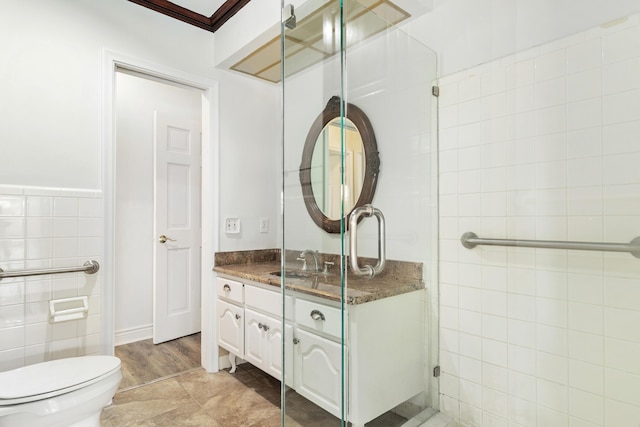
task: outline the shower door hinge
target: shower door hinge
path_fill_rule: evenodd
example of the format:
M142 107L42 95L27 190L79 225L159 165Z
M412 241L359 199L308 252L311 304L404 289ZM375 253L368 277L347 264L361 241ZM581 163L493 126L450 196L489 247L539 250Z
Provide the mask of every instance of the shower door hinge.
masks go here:
M294 5L288 4L283 8L282 15L282 22L287 28L291 29L295 29L297 24L294 9Z
M432 95L436 97L439 97L439 86L432 86Z
M437 366L433 368L433 377L437 377L436 378L440 376L440 366Z

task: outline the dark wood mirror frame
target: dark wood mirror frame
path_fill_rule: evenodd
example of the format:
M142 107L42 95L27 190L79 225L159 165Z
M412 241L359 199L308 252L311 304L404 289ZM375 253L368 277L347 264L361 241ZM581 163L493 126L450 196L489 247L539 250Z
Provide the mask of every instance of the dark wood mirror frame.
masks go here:
M341 115L340 107L341 101L340 97L334 96L328 102L324 109L312 124L306 138L299 172L305 206L312 220L321 228L329 233L341 233L341 219L329 219L318 205L313 192L311 181L311 163L316 141L327 124ZM370 121L364 112L353 104L347 103L345 107L346 118L352 122L358 130L363 142L365 157L365 167L362 188L358 199L350 211L346 213L344 220L344 230L348 229L348 217L353 209L371 203L375 192L380 168L380 160L374 131Z

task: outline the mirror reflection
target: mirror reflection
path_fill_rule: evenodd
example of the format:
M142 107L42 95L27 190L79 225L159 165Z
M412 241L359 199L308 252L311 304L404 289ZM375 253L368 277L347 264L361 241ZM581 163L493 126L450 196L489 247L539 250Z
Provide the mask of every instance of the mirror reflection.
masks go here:
M321 228L329 233L340 233L342 228L348 229L349 223L343 221L357 207L372 203L380 168L380 160L372 124L364 112L352 103L344 103L339 97L333 96L312 124L306 138L300 169L300 179L305 205L312 220Z
M341 118L335 118L325 126L316 141L311 163L311 183L314 197L317 205L328 218L334 220L339 220L342 214L341 195L343 193L344 211L348 212L352 210L360 196L363 183L365 165L364 148L363 141L357 128L349 119L344 120L344 141L345 145L344 160L345 170L343 187L341 174L342 166L341 143Z

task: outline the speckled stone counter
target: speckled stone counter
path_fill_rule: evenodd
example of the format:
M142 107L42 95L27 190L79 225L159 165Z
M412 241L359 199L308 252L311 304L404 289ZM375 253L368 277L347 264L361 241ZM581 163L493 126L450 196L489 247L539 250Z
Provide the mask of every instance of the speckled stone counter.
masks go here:
M345 298L346 304L360 304L410 292L424 288L422 263L387 260L384 272L371 279L359 277L348 273L346 283ZM265 249L267 250L220 252L214 255L214 271L230 276L277 287L281 287L281 255L279 249ZM294 291L338 302L341 300L340 256L331 254L319 254L320 266L327 262L333 262L328 274L319 273L315 274L301 272L302 263L296 260L301 251L286 251L286 272L291 271L298 275L307 277L285 277L285 288ZM360 258L360 265L368 264L375 265L376 259Z

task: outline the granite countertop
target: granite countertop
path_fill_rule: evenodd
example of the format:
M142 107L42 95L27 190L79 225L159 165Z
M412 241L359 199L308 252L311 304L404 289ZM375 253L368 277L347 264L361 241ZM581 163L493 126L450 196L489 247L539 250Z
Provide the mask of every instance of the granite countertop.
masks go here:
M422 279L422 263L391 261L387 260L385 270L379 275L372 279L355 276L348 272L345 294L345 303L352 305L361 304L425 288ZM275 249L265 250L216 253L214 271L219 273L276 287L281 287L281 279L279 275L281 268L279 250ZM308 277L285 277L285 288L294 291L338 302L341 300L341 276L334 272L339 271L339 257L338 262L332 266L333 272L328 274L300 272L301 263L296 261L288 262L287 272L291 271L296 275L303 275ZM321 259L325 261L330 259L334 263L336 255L320 254Z

